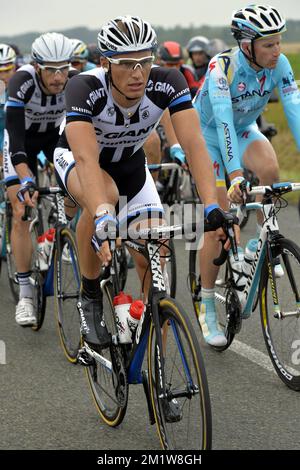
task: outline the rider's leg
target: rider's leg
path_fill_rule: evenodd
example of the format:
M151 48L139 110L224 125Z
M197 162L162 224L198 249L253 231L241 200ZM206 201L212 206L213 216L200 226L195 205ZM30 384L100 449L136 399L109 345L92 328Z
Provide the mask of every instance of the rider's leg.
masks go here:
M221 249L221 243L215 239L215 232L209 232L205 234L203 248L201 249L199 258L200 262L201 284L201 300L199 320L205 341L209 344L215 346L225 346L227 341L224 334L218 326L215 303L215 283L218 274L219 268L213 264L213 259L216 258ZM218 197L218 201L221 208L228 211L228 205L226 188L225 184L217 189Z
M34 311L33 300L33 287L30 282L31 268L31 261L33 250L31 237L29 231L29 221L22 221L22 217L24 214L24 205L21 204L17 198L17 192L20 186L18 185L14 185L7 188L8 197L12 206L13 214L11 237L12 251L14 258L17 271L17 276L19 284L19 301L16 307L16 319L17 323L23 326L32 326L36 321L36 315Z
M100 273L102 264L100 258L96 254L91 245L91 238L95 231L94 221L93 217L86 208L85 195L84 190L81 186L75 166L70 171L65 185L68 191L77 202L83 210L76 227L76 234L82 280L81 287L81 298L78 306L81 318L81 328L84 340L94 348L101 347L106 347L111 341L103 321L102 292L100 288ZM118 192L114 182L110 176L103 170L103 176L105 183L107 198L107 204L114 208L116 204Z

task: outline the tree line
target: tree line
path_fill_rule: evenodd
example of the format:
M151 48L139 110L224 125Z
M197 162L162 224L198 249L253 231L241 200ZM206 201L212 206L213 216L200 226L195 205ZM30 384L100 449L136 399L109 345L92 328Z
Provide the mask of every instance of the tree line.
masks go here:
M157 33L158 41L161 42L168 40L177 41L184 47L192 36L202 35L210 39L215 38L223 39L229 46L235 44L229 26L223 26L215 27L206 25L198 26L190 25L192 26L184 27L177 25L171 28L167 28L160 26L154 27ZM11 36L0 36L0 43L13 43L18 45L23 53L30 53L31 45L35 38L39 36L42 32L32 32ZM92 30L86 27L76 27L59 31L70 38L78 38L87 43L92 43L96 41L98 30ZM287 32L284 34L283 41L291 43L300 41L299 35L300 27L300 20L287 20Z

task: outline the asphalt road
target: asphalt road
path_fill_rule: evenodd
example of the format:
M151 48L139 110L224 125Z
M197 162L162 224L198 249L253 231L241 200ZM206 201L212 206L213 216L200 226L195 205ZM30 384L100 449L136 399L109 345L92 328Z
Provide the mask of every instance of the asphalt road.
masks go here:
M1 346L6 348L6 364L0 364L0 449L96 449L100 450L123 449L161 449L155 426L151 426L148 421L146 402L141 385L131 386L128 410L123 423L118 429L111 429L102 423L93 404L83 368L69 364L63 356L55 326L52 299L48 299L46 319L43 327L38 333L19 327L14 321L14 309L4 268L0 280L1 297L0 332ZM242 344L254 349L254 355L240 354L239 348L233 348L221 354L212 351L201 341L211 396L213 421L213 449L300 449L300 393L290 391L270 368L262 366L258 358L259 352L266 354L257 311L250 319L243 323L243 329L236 339ZM192 306L187 287L188 258L183 242L176 242L176 248L179 277L177 298L192 316ZM295 208L291 207L280 212L282 232L300 244L300 222ZM255 234L254 216L243 233L248 238ZM128 291L137 292L136 277L131 269Z

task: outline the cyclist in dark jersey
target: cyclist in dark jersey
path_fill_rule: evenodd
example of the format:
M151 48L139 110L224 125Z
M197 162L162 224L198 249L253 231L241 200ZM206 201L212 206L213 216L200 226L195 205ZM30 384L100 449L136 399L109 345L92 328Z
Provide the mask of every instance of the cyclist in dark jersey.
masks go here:
M20 299L16 309L16 322L23 326L32 326L36 320L33 304L33 287L30 281L30 273L32 249L32 244L27 222L22 221L22 216L24 212L24 203L33 206L37 193L31 201L30 192L35 190L35 179L37 168L37 155L41 150L51 162L53 158L53 152L59 136L59 127L65 115L65 105L64 88L68 78L70 67L70 60L73 50L70 40L61 34L55 33L47 33L36 39L32 46L32 57L35 65L25 65L19 68L9 82L8 91L8 100L6 104L6 127L4 135L4 174L7 192L13 208L12 246L18 273L18 279L20 287Z
M111 257L105 231L108 225L116 225L115 213L116 204L120 224L136 217L141 224L149 222L140 220L140 215L148 214L157 220L163 216L163 209L153 180L145 164L145 156L141 146L158 123L165 109L169 108L173 125L179 141L183 147L205 206L205 214L215 228L221 227L225 216L216 203L216 191L212 165L202 138L197 115L192 106L189 89L183 75L175 69L152 67L156 45L156 35L150 24L137 17L125 16L106 23L98 34L98 44L101 54L101 67L72 78L66 88L67 113L66 126L54 155L54 162L60 183L84 210L77 226L77 236L82 277L82 289L79 310L81 317L81 329L85 341L95 347L106 347L110 340L103 320L99 277L102 263L107 264ZM135 256L136 267L141 279L145 276L146 266L141 256ZM90 242L94 234L99 247L99 257L95 255ZM127 197L127 204L123 206L119 196ZM219 236L224 236L222 230L218 229ZM150 285L148 276L146 286Z

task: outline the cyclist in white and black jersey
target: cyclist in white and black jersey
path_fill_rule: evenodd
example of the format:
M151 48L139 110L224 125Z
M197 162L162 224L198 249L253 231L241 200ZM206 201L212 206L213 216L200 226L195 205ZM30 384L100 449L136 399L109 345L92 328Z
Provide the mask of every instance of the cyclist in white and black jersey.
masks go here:
M154 50L157 42L155 33L150 24L137 17L125 16L109 22L103 26L98 36L98 44L101 54L102 67L77 75L66 86L67 124L54 155L54 163L61 184L84 209L77 226L77 237L82 278L82 288L79 309L81 317L81 330L85 341L95 348L108 346L110 339L103 321L101 295L99 283L100 261L91 247L91 239L94 234L99 245L99 254L103 263L107 264L111 257L105 231L108 224L115 224L114 208L118 202L118 196L127 196L127 207L117 207L119 223L144 213L154 213L158 218L162 216L163 209L152 178L145 164L145 155L141 147L158 122L165 109L169 107L173 125L179 141L186 153L189 164L206 207L205 214L214 227L221 227L225 216L216 203L216 192L212 165L201 136L198 118L192 106L189 90L185 79L179 71L157 67L151 68ZM139 254L134 258L139 275L142 280L147 266ZM224 236L222 230L218 229L219 236Z
M70 60L73 50L70 40L61 34L55 33L46 33L35 40L32 46L32 57L35 64L22 66L10 80L8 88L8 99L6 105L6 127L4 135L4 174L7 192L13 208L12 247L15 258L20 288L20 299L16 309L16 322L23 326L29 326L35 323L36 318L33 306L33 288L30 282L30 272L32 249L32 245L27 222L22 221L22 216L24 212L24 203L30 206L34 205L37 193L31 199L30 192L34 192L36 185L35 179L37 168L37 155L41 150L51 162L53 158L53 152L59 136L59 127L65 115L65 104L64 89L70 73Z

